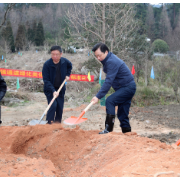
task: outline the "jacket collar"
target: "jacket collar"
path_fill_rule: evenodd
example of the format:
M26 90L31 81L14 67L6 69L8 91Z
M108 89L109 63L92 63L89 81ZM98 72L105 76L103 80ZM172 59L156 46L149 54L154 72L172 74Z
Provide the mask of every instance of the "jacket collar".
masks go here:
M50 58L50 66L51 66L55 67L55 63L54 65L52 58ZM64 58L61 57L60 61L61 65L65 62Z
M106 64L106 62L111 55L112 53L109 51L106 57L103 61L100 62L104 65Z

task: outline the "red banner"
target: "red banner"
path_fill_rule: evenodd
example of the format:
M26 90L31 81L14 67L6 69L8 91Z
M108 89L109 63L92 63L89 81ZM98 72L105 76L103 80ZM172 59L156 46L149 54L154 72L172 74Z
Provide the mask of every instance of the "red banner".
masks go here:
M42 72L32 71L20 70L8 69L0 68L1 75L4 76L8 76L21 77L36 78L42 78Z
M1 75L4 76L8 76L21 77L36 78L42 78L42 72L32 71L20 70L8 69L0 68ZM88 76L89 75L87 75L71 74L70 77L70 79L68 80L73 81L89 81ZM89 76L91 77L90 82L93 82L94 80L94 76Z
M88 76L89 75L82 75L76 74L72 74L71 73L70 78L69 80L74 81L87 81L94 82L94 76L89 76L91 77L89 81Z

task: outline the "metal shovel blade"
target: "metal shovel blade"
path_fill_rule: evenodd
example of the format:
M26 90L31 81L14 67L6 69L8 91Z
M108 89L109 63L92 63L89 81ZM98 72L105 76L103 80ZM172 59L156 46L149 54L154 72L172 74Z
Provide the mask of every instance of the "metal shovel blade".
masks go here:
M176 143L177 147L178 146L180 145L180 138Z
M32 125L43 124L47 124L48 121L38 120L31 120L28 124L28 125ZM40 121L41 121L41 122L40 123Z
M74 125L79 124L87 120L87 118L80 118L73 116L71 116L71 117L63 121L64 124L70 125Z

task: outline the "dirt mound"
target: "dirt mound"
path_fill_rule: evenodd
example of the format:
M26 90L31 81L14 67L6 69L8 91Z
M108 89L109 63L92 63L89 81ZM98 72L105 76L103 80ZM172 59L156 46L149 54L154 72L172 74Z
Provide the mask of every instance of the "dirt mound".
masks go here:
M169 145L156 140L138 136L135 132L125 134L114 132L103 135L99 135L97 130L85 131L76 126L76 128L64 128L62 124L53 124L51 125L21 126L22 127L1 127L0 136L0 167L1 169L0 176L8 177L19 176L27 177L44 176L68 177L72 176L95 177L113 176L124 177L141 177L166 176L175 177L179 176L180 170L180 155L179 157L180 148Z
M39 159L33 158L33 159L22 155L20 156L9 154L3 155L5 154L0 154L0 167L1 171L0 176L3 177L26 177L53 177L55 176L55 172L56 170L53 164L50 160L43 159L40 157Z

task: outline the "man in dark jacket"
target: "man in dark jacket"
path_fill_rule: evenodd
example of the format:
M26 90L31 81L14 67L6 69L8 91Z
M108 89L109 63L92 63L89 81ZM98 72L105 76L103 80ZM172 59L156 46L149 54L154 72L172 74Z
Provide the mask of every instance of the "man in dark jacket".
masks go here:
M65 79L68 80L71 73L72 67L72 63L68 60L67 59L62 57L62 50L60 46L52 46L50 52L51 50L51 58L45 62L43 66L42 73L44 84L44 92L46 96L48 103L49 104L55 95L57 97L51 106L48 112L47 113L46 119L50 125L52 120L53 121L61 123L62 116L64 103L64 96L66 88L65 84L58 95L58 92L57 92L60 86Z
M113 131L114 124L115 118L115 106L118 106L118 110L117 115L120 122L120 126L122 130L123 133L130 132L131 132L131 127L129 122L129 118L128 118L131 101L136 91L136 86L133 75L132 76L131 72L125 63L125 62L120 59L115 55L111 52L110 53L108 48L105 44L101 43L99 43L94 46L92 50L94 53L96 57L103 65L103 70L106 74L106 78L105 81L100 90L92 100L95 103L93 104L98 103L99 99L103 98L107 93L111 87L116 91L106 99L106 113L105 130L104 130L98 134L104 134Z
M0 72L0 103L1 101L5 95L7 90L7 86L5 81ZM1 104L0 107L0 125L2 123L1 118Z

